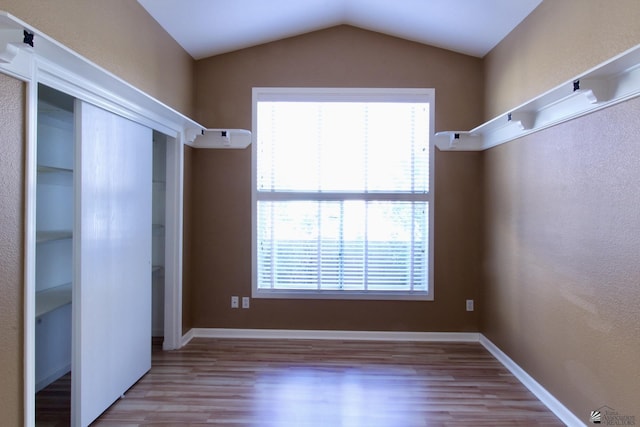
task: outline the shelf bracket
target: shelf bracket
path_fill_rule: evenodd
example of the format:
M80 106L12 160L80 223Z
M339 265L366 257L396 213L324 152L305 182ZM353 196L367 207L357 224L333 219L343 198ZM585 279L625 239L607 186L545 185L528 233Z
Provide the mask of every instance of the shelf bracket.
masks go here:
M460 133L456 132L450 135L449 147L451 148L455 148L458 144L460 140Z
M514 112L508 113L507 118L508 123L516 127L520 130L527 130L532 129L535 121L535 113L526 112L520 111L522 112Z
M195 148L224 149L245 149L251 144L252 138L251 132L249 130L239 129L205 129L201 135L197 135L194 141L189 144Z
M18 54L20 49L24 45L21 41L21 37L20 30L14 29L5 29L0 31L0 63L10 64Z
M472 151L476 150L474 147L478 144L480 136L470 132L452 131L446 131L444 132L438 132L434 135L435 140L434 144L441 150L447 151L449 150Z
M200 135L204 134L204 130L203 129L193 128L186 128L184 132L184 143L188 145L192 145L198 135Z
M588 102L591 104L596 104L601 102L608 101L611 97L611 90L609 82L603 79L586 78L581 80L576 80L578 83L578 88L576 91L574 83L574 91L583 94Z

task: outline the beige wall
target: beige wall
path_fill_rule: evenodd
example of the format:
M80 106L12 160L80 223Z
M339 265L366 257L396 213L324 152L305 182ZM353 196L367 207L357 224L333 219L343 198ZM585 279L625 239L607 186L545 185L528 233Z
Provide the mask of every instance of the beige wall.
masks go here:
M640 197L640 99L636 99L490 150L485 156L486 186L486 257L487 275L484 290L482 332L586 423L589 411L607 405L623 413L640 417L640 364Z
M640 417L640 367L638 363L640 352L640 170L640 99L635 99L486 151L484 156L485 186L485 274L481 331L587 424L589 411L607 405L624 414ZM486 58L487 106L495 114L566 80L640 42L640 1L556 0L545 2Z
M152 96L188 116L192 115L192 91L193 59L177 44L135 0L118 0L98 1L76 0L51 1L35 0L0 0L0 9L8 12Z
M2 153L0 157L0 376L2 380L0 388L0 413L2 417L1 424L16 426L21 424L23 410L22 405L23 387L22 383L23 373L22 348L23 344L23 232L24 194L22 168L24 161L23 127L24 119L24 84L0 73L0 141L2 141Z
M435 226L435 302L419 302L296 300L253 299L250 310L232 310L229 303L232 295L247 296L251 295L251 216L250 149L238 151L226 150L194 150L191 162L193 186L190 205L186 206L185 221L191 224L193 234L184 242L191 254L184 267L191 275L187 284L191 292L187 316L195 327L374 330L435 331L477 331L477 313L465 312L465 299L479 296L480 261L481 165L479 153L436 153ZM255 86L432 87L436 90L436 129L466 129L479 122L482 116L482 62L478 59L346 26L342 26L199 61L196 65L196 118L209 127L251 128L251 88Z
M640 0L546 0L494 49L485 58L485 119L488 120L553 88L572 79L579 74L638 44L640 40Z

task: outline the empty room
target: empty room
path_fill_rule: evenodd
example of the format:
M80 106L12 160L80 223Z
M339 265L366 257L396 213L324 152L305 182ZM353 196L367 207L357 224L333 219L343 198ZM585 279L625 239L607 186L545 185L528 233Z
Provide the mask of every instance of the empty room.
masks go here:
M640 2L633 0L304 0L116 0L105 2L0 0L0 281L0 413L6 426L169 425L312 426L532 426L635 425L640 422L640 42Z

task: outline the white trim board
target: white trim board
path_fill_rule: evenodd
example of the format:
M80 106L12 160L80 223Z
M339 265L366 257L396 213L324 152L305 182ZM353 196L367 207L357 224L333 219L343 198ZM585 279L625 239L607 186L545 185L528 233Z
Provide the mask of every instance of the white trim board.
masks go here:
M4 72L26 81L38 81L81 99L174 137L179 133L188 133L191 140L205 129L203 126L154 98L103 68L92 62L14 16L0 9L0 69ZM23 43L24 31L33 34L33 46ZM37 77L33 75L36 67L40 73Z
M65 375L71 371L71 364L68 364L56 370L47 376L39 380L35 385L35 391L36 393L40 391L64 375Z
M474 332L418 332L384 331L300 330L265 329L198 328L191 328L182 338L182 346L187 345L193 338L258 339L299 339L397 341L440 342L475 342L480 344L490 353L553 413L569 427L585 427L586 425L550 393L487 338L483 334Z
M479 338L478 333L456 332L407 332L385 331L354 331L332 330L292 330L270 329L236 329L214 328L193 328L183 336L183 346L194 338L223 338L246 339L307 339L330 340L361 340L384 341L461 342L478 342Z
M582 427L586 425L532 377L523 369L518 365L487 338L483 335L479 333L479 342L508 370L551 411L563 422L569 427L578 426Z

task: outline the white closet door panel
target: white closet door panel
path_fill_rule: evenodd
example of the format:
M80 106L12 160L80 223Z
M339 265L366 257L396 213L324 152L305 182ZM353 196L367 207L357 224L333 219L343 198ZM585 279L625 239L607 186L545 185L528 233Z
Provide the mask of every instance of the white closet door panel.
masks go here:
M152 174L152 134L150 129L81 101L76 101L77 158L75 255L76 267L73 295L74 321L73 398L72 403L73 425L88 425L151 368L151 240Z

